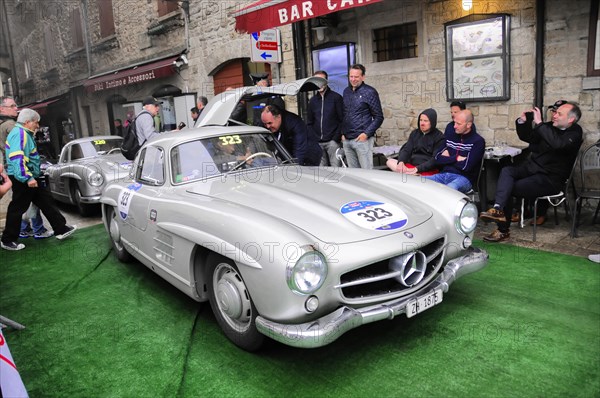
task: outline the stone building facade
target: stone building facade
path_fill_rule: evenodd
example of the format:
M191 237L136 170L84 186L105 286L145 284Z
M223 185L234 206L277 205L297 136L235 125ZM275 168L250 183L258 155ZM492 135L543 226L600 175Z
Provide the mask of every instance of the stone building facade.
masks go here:
M169 125L187 120L189 108L200 95L210 98L230 85L235 86L252 84L248 74L269 72L273 83L282 83L310 75L315 69L312 53L338 45L353 44L354 61L364 64L367 70L366 82L379 90L386 120L378 133L377 145L400 145L416 126L418 114L425 108L435 108L438 113L438 127L443 128L450 119L446 87L447 53L445 24L475 14L506 14L510 16L510 94L508 99L489 101L469 101L468 106L475 115L477 128L489 145L499 142L521 145L514 131L514 121L523 110L536 104L547 106L559 99L578 101L583 112L582 125L588 143L600 139L600 76L589 76L587 66L590 41L590 14L594 0L576 0L566 3L559 0L538 1L532 0L473 1L471 10L463 10L462 0L386 0L331 14L331 22L322 29L323 37L319 38L314 30L316 19L280 26L282 61L279 65L250 61L250 35L236 32L233 14L253 1L210 0L184 1L146 0L63 0L40 2L36 0L0 0L9 23L16 70L12 70L14 91L22 105L40 105L60 142L70 121L75 137L111 133L112 121L140 108L142 98L148 94L163 98L168 108L164 116ZM388 27L416 23L416 57L376 62L374 31ZM129 78L145 66L160 75L138 82L119 85L109 78ZM72 22L81 15L82 44L78 46ZM303 111L304 98L286 100L290 110ZM536 44L540 41L539 29L543 29L543 57L536 56ZM101 22L112 9L113 32ZM172 61L170 70L159 62ZM542 24L538 23L538 13L543 13ZM540 60L543 64L543 75L539 75ZM105 86L94 86L93 81L103 82Z

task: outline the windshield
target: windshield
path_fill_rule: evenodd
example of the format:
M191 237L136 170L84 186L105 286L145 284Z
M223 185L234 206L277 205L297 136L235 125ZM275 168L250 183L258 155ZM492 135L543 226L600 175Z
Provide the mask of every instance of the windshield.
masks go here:
M236 134L200 139L182 144L174 148L171 152L172 178L174 183L178 183L194 181L209 177L216 176L239 170L251 168L266 167L280 164L286 160L288 155L283 153L281 147L277 145L271 134L258 133L254 134Z
M116 148L120 148L122 140L122 137L114 137L116 138L100 139L92 140L78 143L73 145L71 151L71 159L74 160L84 158L92 157L105 154L111 150Z

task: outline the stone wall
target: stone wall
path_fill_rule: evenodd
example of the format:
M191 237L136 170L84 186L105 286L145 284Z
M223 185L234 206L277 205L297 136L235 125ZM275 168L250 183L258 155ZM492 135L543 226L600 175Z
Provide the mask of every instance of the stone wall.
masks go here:
M450 120L449 105L446 96L445 23L472 14L506 13L511 16L510 46L511 74L510 99L506 101L492 101L470 102L468 105L475 115L477 128L489 145L499 142L506 142L510 145L524 145L515 134L514 121L524 109L534 106L535 75L536 15L535 0L474 1L472 11L464 11L459 0L405 0L399 1L387 1L338 13L338 26L327 31L327 40L357 43L357 61L364 64L367 69L366 82L379 90L386 119L379 132L377 144L402 144L416 126L418 114L425 108L434 108L438 113L438 128L443 129ZM584 129L586 142L593 142L599 138L600 124L600 93L599 89L583 90L583 82L586 78L587 42L590 0L577 0L568 3L558 0L549 0L546 4L546 21L545 69L543 99L545 107L562 98L580 103L584 116L580 123ZM417 58L384 62L373 62L372 29L413 21L417 21L419 36L419 54ZM222 12L219 27L213 32L217 35L229 35L224 56L215 55L222 62L232 55L250 56L246 46L247 36L233 33L235 20ZM294 80L293 45L290 26L281 27L283 46L282 81ZM241 4L229 2L228 11L250 4L250 0Z
M587 59L589 26L590 0L576 0L565 2L558 0L547 0L545 63L545 85L544 89L545 103L549 105L559 99L564 99L579 102L582 112L580 123L584 131L584 147L600 139L600 77L587 77ZM588 86L595 88L584 89L584 84Z
M26 82L23 72L23 53L29 54L33 76L27 90L22 90L22 103L45 99L68 92L90 76L173 54L188 49L189 65L170 81L183 90L212 98L214 92L211 72L230 60L250 57L249 35L235 33L235 20L230 13L249 4L253 0L206 0L190 1L190 19L188 31L179 11L162 18L157 17L156 0L113 0L116 32L114 37L100 38L97 1L61 0L49 1L27 0L6 0L9 15L19 83ZM474 7L470 12L462 10L460 0L387 0L382 2L337 13L339 25L327 31L327 40L357 43L357 60L367 67L366 82L378 89L384 109L385 121L378 135L378 144L401 144L416 125L416 118L423 109L431 107L438 111L438 128L443 129L450 118L445 90L446 78L444 24L472 13L506 13L511 15L511 95L508 101L478 102L470 103L469 107L475 115L477 128L489 144L502 141L515 145L521 144L514 131L514 119L534 102L536 21L534 0L507 0L473 1ZM581 123L586 135L586 143L600 138L600 79L586 77L589 11L592 0L548 0L546 4L545 45L544 106L561 98L580 102L584 114ZM417 58L384 62L373 62L372 29L412 21L417 21L419 36L419 54ZM295 80L294 50L291 25L281 27L283 62L272 66L275 83ZM83 4L87 4L91 58L88 63L85 49L73 49L70 18L72 9ZM53 69L48 70L44 37L49 32L55 47L57 63ZM138 96L142 93L133 86L116 93L128 98ZM98 104L92 108L102 112L106 95L85 99ZM168 29L149 35L148 30L162 23L169 25ZM101 112L98 117L107 119L100 127L105 128L109 120ZM295 110L294 99L289 99L290 109Z

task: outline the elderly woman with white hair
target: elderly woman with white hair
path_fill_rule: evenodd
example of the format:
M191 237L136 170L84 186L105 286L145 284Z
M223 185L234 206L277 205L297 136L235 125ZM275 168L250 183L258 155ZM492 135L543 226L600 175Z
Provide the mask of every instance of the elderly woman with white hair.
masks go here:
M36 131L39 127L40 115L32 109L24 108L20 112L15 125L8 135L6 142L6 150L7 174L12 183L12 199L8 206L5 227L0 242L0 248L7 250L22 250L26 246L17 242L19 237L21 218L32 202L39 207L50 223L57 239L62 240L71 235L76 230L75 226L68 226L65 219L55 205L49 191L39 188L37 179L41 176L40 165L40 159L34 137Z

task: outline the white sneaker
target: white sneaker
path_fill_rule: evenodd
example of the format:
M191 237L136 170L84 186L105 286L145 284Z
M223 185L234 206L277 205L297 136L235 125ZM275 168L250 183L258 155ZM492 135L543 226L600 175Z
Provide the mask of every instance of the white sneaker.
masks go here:
M589 255L588 258L589 260L596 263L600 263L600 254L591 254L593 255Z
M54 236L54 233L55 232L46 230L45 232L39 233L34 234L34 239L38 240L41 239L45 239Z
M77 228L74 224L74 226L69 226L67 225L65 226L69 229L67 231L61 234L56 235L56 238L59 240L63 240L70 236Z
M25 248L25 245L21 243L14 242L10 242L6 243L0 241L0 247L5 250L12 251L17 251L21 250Z

